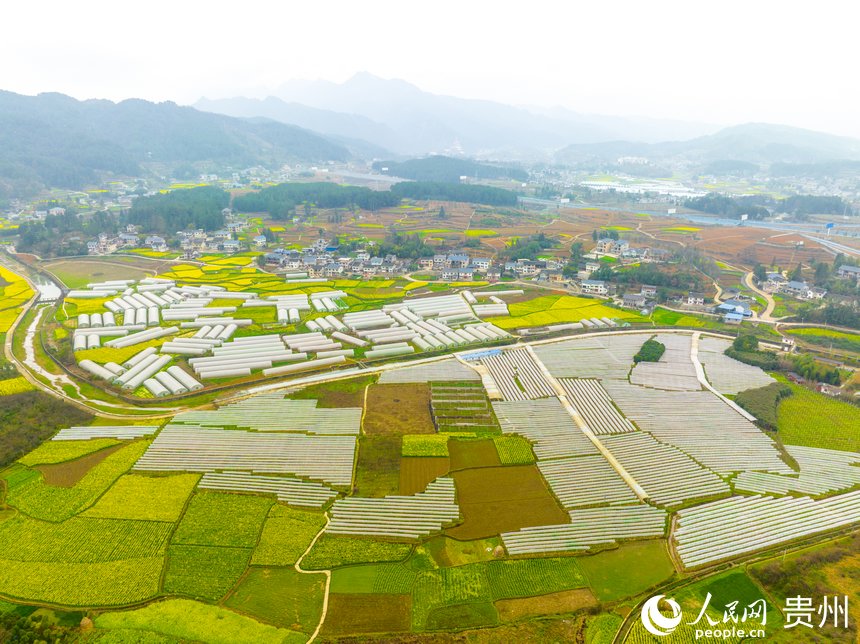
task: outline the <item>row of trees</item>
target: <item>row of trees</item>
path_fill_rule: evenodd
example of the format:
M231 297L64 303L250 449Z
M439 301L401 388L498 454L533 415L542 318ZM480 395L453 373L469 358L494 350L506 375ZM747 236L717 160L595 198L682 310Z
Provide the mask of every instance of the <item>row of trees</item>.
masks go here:
M391 193L401 198L417 200L427 200L450 201L484 204L494 206L517 206L518 200L516 193L504 189L481 185L456 184L437 182L402 182L392 186Z
M766 195L759 195L732 197L718 193L710 193L701 197L685 200L684 206L702 212L738 219L745 214L752 220L762 219L770 216L770 212L783 212L798 216L806 216L812 214L854 214L853 208L839 196L793 195L779 200Z
M391 192L377 191L362 187L346 186L325 182L314 182L310 183L285 183L263 189L259 191L236 197L233 205L239 210L247 212L267 212L275 219L282 220L292 218L297 207L307 205L306 214L310 214L312 206L325 209L346 208L353 210L357 208L372 211L382 208L395 206L400 203L401 197Z

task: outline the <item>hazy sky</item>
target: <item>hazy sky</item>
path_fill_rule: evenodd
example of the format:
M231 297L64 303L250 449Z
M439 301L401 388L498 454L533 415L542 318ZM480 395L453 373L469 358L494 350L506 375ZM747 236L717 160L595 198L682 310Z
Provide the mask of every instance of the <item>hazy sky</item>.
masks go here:
M783 123L860 137L857 27L860 5L850 0L808 2L754 0L718 2L639 0L629 2L436 0L356 1L326 0L305 2L248 0L237 2L184 0L40 2L5 2L0 52L0 88L27 94L56 90L80 98L141 98L191 103L204 94L212 99L242 94L262 96L290 78L344 80L359 71L408 80L426 91L526 105L563 106L582 112L661 117L725 124L753 121Z

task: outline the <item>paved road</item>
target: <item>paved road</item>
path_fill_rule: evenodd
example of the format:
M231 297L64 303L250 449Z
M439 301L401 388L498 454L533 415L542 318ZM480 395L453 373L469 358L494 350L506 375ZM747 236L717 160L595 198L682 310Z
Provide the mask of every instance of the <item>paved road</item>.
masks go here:
M772 296L755 285L753 279L754 276L752 272L748 272L744 276L743 280L745 285L751 290L762 297L768 302L765 311L758 316L758 319L764 322L773 323L778 322L778 319L771 317L776 305L776 303Z

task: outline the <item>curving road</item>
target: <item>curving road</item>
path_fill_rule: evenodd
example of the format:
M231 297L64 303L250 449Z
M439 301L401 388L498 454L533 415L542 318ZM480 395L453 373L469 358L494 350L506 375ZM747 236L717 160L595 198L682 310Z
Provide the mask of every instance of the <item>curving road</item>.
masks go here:
M751 271L744 274L743 282L748 288L765 299L767 303L765 310L758 316L758 319L763 322L774 323L778 321L778 319L771 316L775 308L776 303L772 296L755 285L753 279L754 275Z

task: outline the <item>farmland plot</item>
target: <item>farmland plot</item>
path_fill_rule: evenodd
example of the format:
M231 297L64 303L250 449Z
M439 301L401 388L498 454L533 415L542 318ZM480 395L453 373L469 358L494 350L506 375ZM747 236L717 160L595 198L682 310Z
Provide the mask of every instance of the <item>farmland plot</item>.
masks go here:
M799 474L788 475L760 472L742 472L734 481L735 489L764 494L787 494L791 492L815 496L847 489L860 485L860 454L856 453L797 446L786 446L786 451L793 457L800 467Z
M630 375L630 382L635 385L664 390L691 391L696 391L701 389L691 357L691 336L687 334L682 335L674 334L661 334L656 337L657 341L663 344L666 348L664 353L658 362L639 362L633 369Z
M649 498L659 505L675 505L691 499L727 494L731 492L729 485L713 472L703 467L677 448L659 442L646 432L632 432L628 433L601 437L601 441L622 465L645 490Z
M296 432L324 435L359 435L362 410L358 408L319 408L316 400L286 399L280 394L265 394L252 397L236 403L225 405L214 411L191 411L179 414L174 417L173 422L217 428L232 427L246 428L259 431Z
M538 365L527 350L522 349L505 350L501 354L482 358L481 362L487 367L498 388L506 401L530 400L554 396L556 392L543 376Z
M637 496L624 480L602 455L595 455L540 461L537 465L554 494L565 509L604 503L636 502Z
M137 471L183 471L194 472L239 471L263 474L290 474L330 484L347 486L351 483L356 440L354 436L313 436L295 433L213 429L183 424L170 424L161 431L145 454L137 462L134 467Z
M734 497L678 511L678 526L673 534L678 554L685 567L692 568L778 546L788 541L860 523L860 492L855 491L815 501L806 496L777 498L768 496ZM744 526L744 530L739 532L737 526Z
M698 358L705 370L707 379L714 388L721 393L733 395L749 389L761 388L775 381L761 369L738 361L725 355L723 351L730 346L730 342L719 338L703 337L699 340Z
M448 358L421 365L403 367L385 370L380 376L379 384L401 383L422 383L452 381L479 381L480 377L477 372L453 358Z
M494 416L487 394L480 383L466 382L458 383L431 383L431 407L434 424L439 432L498 432L499 428Z
M147 449L148 443L144 441L131 443L109 456L91 470L73 487L66 488L47 485L37 471L26 471L16 477L14 482L8 481L7 502L32 517L48 521L62 521L75 515L88 507L131 467L135 460Z
M626 380L633 365L633 357L639 350L646 336L637 334L630 335L610 335L598 337L585 337L541 345L534 347L534 351L552 375L558 378L589 378Z
M515 434L525 437L533 444L535 454L539 460L597 454L598 450L577 426L557 398L548 398L544 400L508 402L493 402L493 408L504 434Z
M658 537L665 535L667 512L644 504L611 507L571 510L570 515L571 524L541 526L524 528L518 531L503 533L502 539L506 548L510 554L540 554L544 553L586 551L595 546L610 545L619 540Z
M332 508L330 522L326 529L326 533L333 534L390 537L396 538L415 539L436 532L459 518L459 509L456 503L453 479L442 477L430 484L423 492L410 496L389 496L378 499L350 497L336 501Z
M781 459L773 441L758 428L710 392L670 392L634 386L624 382L606 380L603 384L609 394L625 415L660 441L679 448L707 467L721 474L747 470L763 470L791 475L792 471ZM695 410L695 415L691 418L690 410Z
M610 397L596 379L560 379L559 381L567 394L568 399L582 416L589 428L596 434L612 434L632 431L636 429L614 406Z

